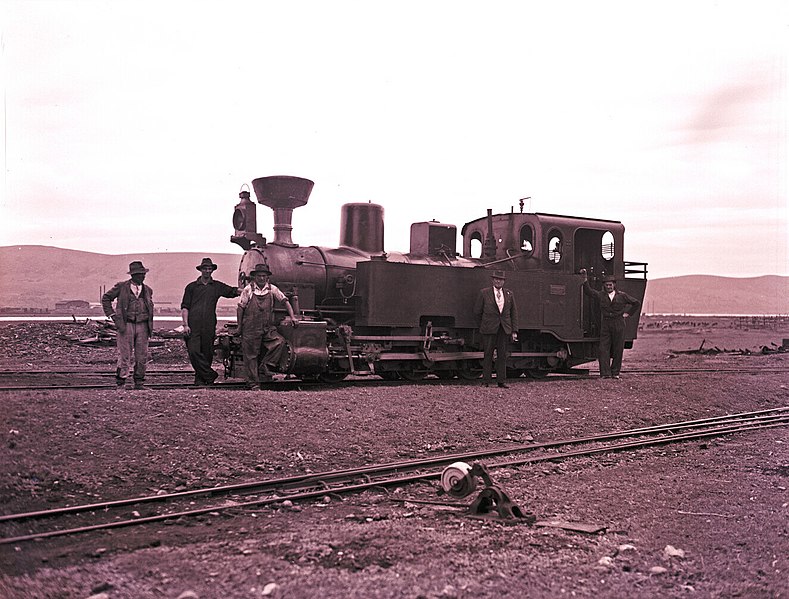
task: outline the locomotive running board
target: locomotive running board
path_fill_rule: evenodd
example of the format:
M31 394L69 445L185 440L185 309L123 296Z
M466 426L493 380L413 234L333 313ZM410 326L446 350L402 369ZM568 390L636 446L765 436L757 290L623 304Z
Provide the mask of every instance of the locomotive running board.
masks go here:
M475 359L483 359L485 353L481 352L454 352L452 353L431 353L426 356L429 361L435 362ZM390 353L382 353L378 359L382 361L403 360L424 360L426 357L423 353L398 353L392 352ZM531 357L557 357L556 352L512 352L507 355L512 358Z

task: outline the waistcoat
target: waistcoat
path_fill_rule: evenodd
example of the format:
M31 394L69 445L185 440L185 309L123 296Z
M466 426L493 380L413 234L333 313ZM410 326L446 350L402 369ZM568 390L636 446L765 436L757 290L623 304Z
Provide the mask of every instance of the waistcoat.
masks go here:
M149 316L146 305L142 298L142 290L140 296L141 297L137 297L132 293L130 294L128 306L125 313L126 320L130 322L143 322L148 320Z

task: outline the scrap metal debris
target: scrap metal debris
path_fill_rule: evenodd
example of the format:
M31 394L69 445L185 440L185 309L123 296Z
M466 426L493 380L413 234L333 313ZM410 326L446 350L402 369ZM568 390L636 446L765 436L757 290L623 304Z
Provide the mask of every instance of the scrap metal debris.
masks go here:
M80 324L84 326L78 334L72 335L60 335L61 338L72 343L83 345L114 345L117 334L117 330L114 324L109 321L105 322L99 322L88 319L83 323L77 322L75 318L74 324Z
M72 343L89 346L112 346L116 344L117 334L117 326L111 321L95 321L88 319L83 322L79 322L75 319L73 323L83 325L83 330L77 335L61 335L60 337ZM164 341L151 339L149 342L149 347L154 347L163 345Z
M709 355L727 354L734 355L763 355L783 353L789 352L789 345L786 344L778 345L772 341L769 346L765 345L758 350L744 349L723 349L716 347L704 348L707 339L704 339L698 349L684 350L668 350L673 354L686 354Z
M561 520L547 520L543 521L536 521L533 526L558 528L570 531L594 534L606 531L607 526L594 524L588 524L577 522L572 522Z
M444 468L441 477L439 494L447 494L456 498L466 497L473 493L477 485L475 477L479 477L485 486L468 508L468 516L478 518L511 521L522 521L532 525L537 519L531 514L523 512L510 498L504 489L500 486L495 484L487 471L482 464L476 462L472 465L462 462L456 462Z

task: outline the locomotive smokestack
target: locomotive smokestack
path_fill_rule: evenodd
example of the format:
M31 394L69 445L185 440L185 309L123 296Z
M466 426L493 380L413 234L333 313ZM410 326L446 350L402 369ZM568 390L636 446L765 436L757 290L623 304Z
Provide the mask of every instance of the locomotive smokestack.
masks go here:
M302 178L290 176L271 176L256 179L252 181L253 188L259 203L272 208L274 215L274 233L275 237L272 243L292 247L296 247L291 238L292 224L291 226L293 209L306 204L314 185L313 181Z

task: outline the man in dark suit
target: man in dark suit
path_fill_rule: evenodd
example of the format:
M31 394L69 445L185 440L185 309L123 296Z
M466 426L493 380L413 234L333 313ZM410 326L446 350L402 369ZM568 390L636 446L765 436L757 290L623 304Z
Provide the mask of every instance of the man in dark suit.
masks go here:
M625 319L635 312L641 304L639 300L624 292L616 291L616 279L612 276L606 276L603 280L603 289L599 291L593 289L589 284L586 269L581 269L580 273L583 277L583 289L585 295L596 298L600 306L601 313L600 334L598 353L598 359L601 378L610 378L619 379L623 354L625 338Z
M482 338L484 351L483 370L483 380L486 387L491 381L494 348L497 354L496 365L497 385L501 388L507 388L506 382L506 368L507 344L510 338L517 342L518 319L516 303L512 292L508 289L503 288L505 277L505 271L493 271L491 276L492 286L480 290L474 308L474 313L480 321L480 331Z
M241 293L238 289L213 278L213 272L219 267L209 258L203 258L201 264L195 267L202 275L186 286L181 305L184 334L189 358L195 372L195 386L211 386L219 375L212 366L214 355L214 342L216 335L216 308L219 297L231 298L236 297Z

